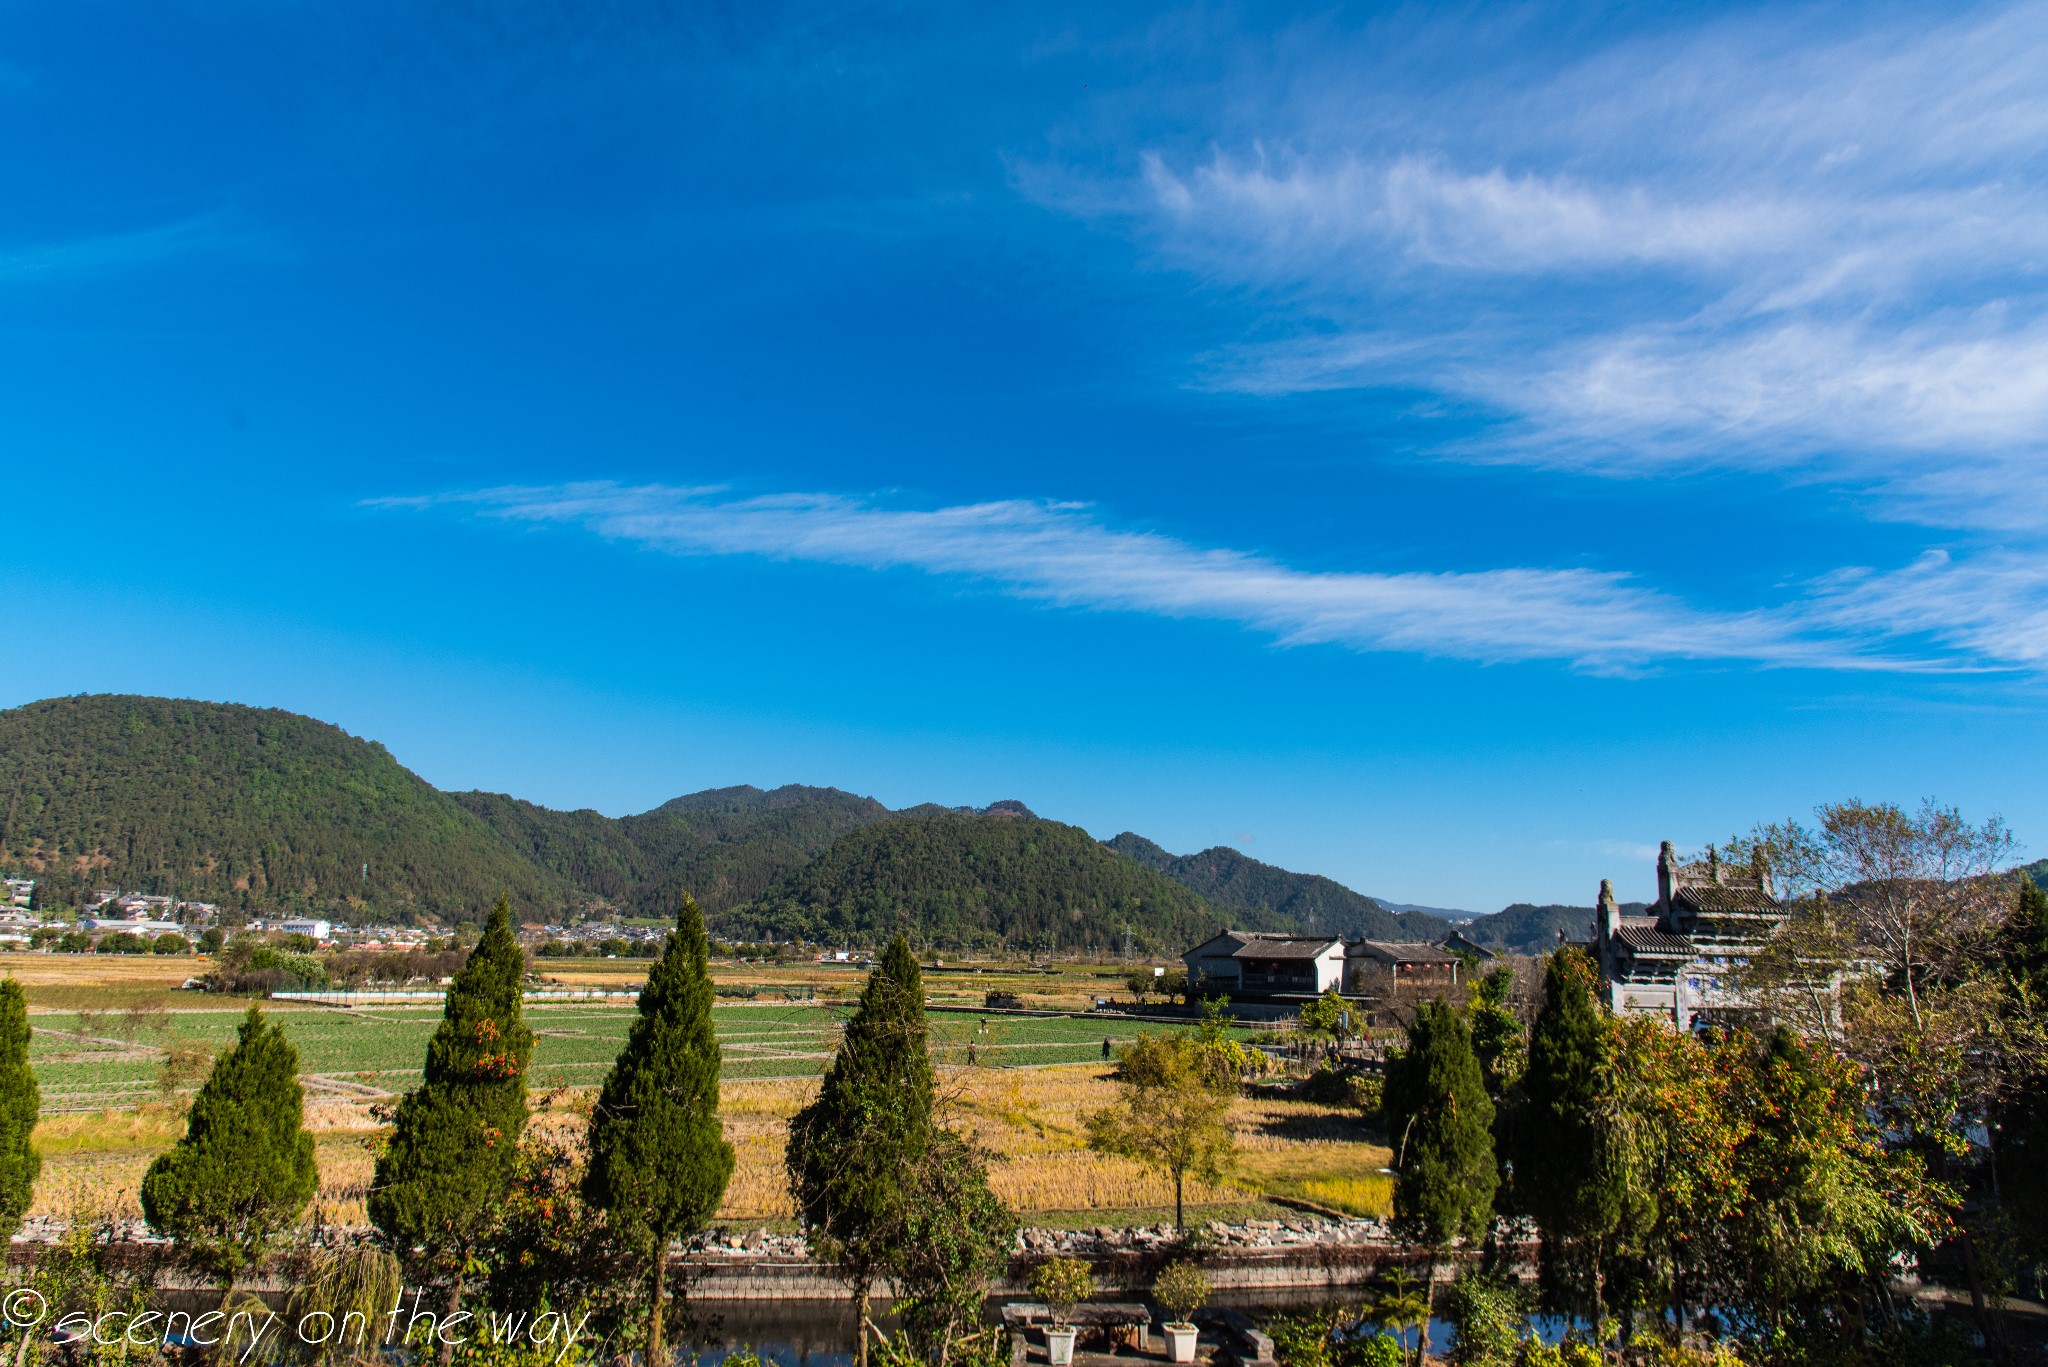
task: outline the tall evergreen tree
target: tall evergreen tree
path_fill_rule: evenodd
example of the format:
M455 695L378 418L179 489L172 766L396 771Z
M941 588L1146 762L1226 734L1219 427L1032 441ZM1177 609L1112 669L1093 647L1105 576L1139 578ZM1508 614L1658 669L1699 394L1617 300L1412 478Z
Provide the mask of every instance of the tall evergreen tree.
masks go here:
M2013 1214L2011 1225L2034 1258L2048 1258L2048 1078L2037 1071L2015 1080L1995 1108L1994 1149L1998 1190ZM2016 905L2004 929L2004 952L2009 1017L2022 1028L2048 1014L2048 896L2031 877L2021 876Z
M229 1286L239 1272L260 1259L275 1236L296 1218L315 1194L318 1179L313 1140L303 1127L303 1091L297 1080L298 1055L280 1026L267 1023L254 1005L239 1028L237 1044L215 1064L191 1105L186 1136L151 1164L141 1184L141 1203L150 1228L177 1241L182 1258L201 1272Z
M1387 1070L1384 1095L1398 1166L1394 1192L1395 1227L1404 1238L1431 1251L1425 1298L1426 1311L1433 1313L1437 1255L1460 1240L1478 1241L1491 1225L1495 1189L1499 1179L1492 1136L1493 1109L1465 1019L1442 1000L1424 1003L1409 1031L1408 1047ZM1427 1315L1417 1347L1418 1362L1427 1357Z
M851 1290L859 1318L859 1361L866 1366L870 1291L898 1250L920 1191L916 1173L931 1140L934 1081L929 1055L921 974L907 941L898 935L869 979L815 1099L791 1119L786 1161L792 1197L819 1253L838 1262Z
M724 1137L718 1112L720 1057L711 1014L713 992L708 970L708 940L698 904L685 893L676 924L638 999L638 1018L604 1084L591 1117L585 1199L606 1211L613 1225L649 1263L649 1302L644 1363L663 1363L663 1318L669 1245L675 1238L702 1230L717 1209L733 1169L735 1152Z
M1624 1194L1610 1169L1602 1122L1610 1024L1594 995L1597 967L1583 950L1565 947L1552 954L1546 974L1544 1000L1533 1027L1514 1136L1513 1185L1516 1202L1534 1218L1542 1234L1542 1269L1545 1288L1565 1308L1586 1313L1596 1329L1604 1313L1602 1290L1604 1245L1623 1219Z
M23 990L15 979L0 980L0 1241L14 1233L30 1203L41 1160L31 1141L39 1115L40 1091L28 1061L30 1030Z
M447 991L443 1021L427 1047L423 1084L400 1101L389 1143L378 1161L368 1206L371 1219L421 1275L447 1278L447 1309L452 1314L461 1304L468 1255L489 1231L516 1172L519 1143L528 1115L525 1075L534 1041L522 1018L523 955L512 934L508 901L500 898L474 951Z

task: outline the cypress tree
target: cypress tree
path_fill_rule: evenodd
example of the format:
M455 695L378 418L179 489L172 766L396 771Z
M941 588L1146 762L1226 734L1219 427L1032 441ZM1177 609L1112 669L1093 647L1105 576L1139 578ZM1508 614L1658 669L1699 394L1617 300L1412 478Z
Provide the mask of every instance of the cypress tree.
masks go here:
M585 1199L607 1212L613 1225L651 1265L645 1363L663 1363L663 1313L668 1249L673 1238L702 1230L717 1209L734 1166L734 1149L724 1138L718 1111L720 1057L711 1014L713 992L708 970L708 941L699 905L685 894L678 918L638 1000L639 1016L604 1083L591 1117Z
M1433 1312L1437 1254L1460 1239L1477 1242L1491 1224L1493 1199L1499 1178L1491 1130L1494 1111L1464 1018L1439 999L1422 1005L1409 1032L1408 1047L1387 1071L1384 1095L1398 1167L1394 1193L1395 1226L1405 1239L1432 1250L1425 1296L1425 1320L1417 1352L1418 1362L1427 1356L1428 1315Z
M2048 1255L2048 1079L2036 1070L2017 1082L1995 1107L1994 1150L1998 1190L2015 1215L2011 1223L2023 1245L2036 1259ZM2032 878L2022 875L2016 905L2004 931L2004 954L2011 1014L2022 1021L2048 1011L2048 896Z
M1585 951L1567 947L1554 952L1547 967L1544 1000L1533 1027L1516 1128L1513 1179L1516 1198L1541 1229L1543 1281L1550 1294L1587 1311L1596 1332L1603 1313L1603 1245L1623 1217L1623 1193L1611 1177L1601 1120L1611 1031L1593 991L1598 969Z
M524 957L511 932L509 903L501 897L469 959L448 988L443 1021L427 1047L423 1084L400 1101L388 1145L379 1159L368 1204L371 1220L424 1275L442 1274L448 1278L447 1312L460 1308L467 1257L488 1232L512 1183L528 1112L525 1076L534 1041L521 1016Z
M29 1029L24 991L15 979L0 980L0 1243L17 1230L30 1203L41 1160L31 1141L39 1115L40 1091L28 1061Z
M239 1028L237 1044L215 1064L191 1105L186 1136L152 1163L141 1184L141 1203L150 1228L177 1241L184 1261L231 1288L235 1275L261 1258L271 1240L297 1217L314 1195L318 1181L313 1138L303 1129L303 1091L297 1080L298 1056L280 1026L267 1023L254 1005Z
M819 1255L836 1259L851 1290L859 1318L859 1361L866 1367L870 1288L895 1255L919 1194L916 1175L931 1136L934 1081L929 1057L921 975L906 939L898 935L869 979L815 1100L792 1117L786 1160L792 1196Z

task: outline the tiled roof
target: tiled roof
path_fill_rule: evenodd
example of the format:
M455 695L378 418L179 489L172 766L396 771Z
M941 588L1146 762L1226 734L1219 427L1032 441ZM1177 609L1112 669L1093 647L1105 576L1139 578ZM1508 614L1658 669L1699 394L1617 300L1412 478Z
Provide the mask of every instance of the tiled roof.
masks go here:
M1615 930L1614 937L1637 951L1649 954L1691 956L1694 952L1694 945L1689 939L1652 928L1624 923Z
M1708 914L1743 913L1782 913L1783 907L1773 898L1759 888L1715 885L1693 885L1678 889L1673 894L1674 902L1688 902L1700 912Z
M1330 938L1248 936L1245 943L1233 951L1231 957L1242 959L1314 959L1342 943L1338 939Z
M1437 947L1425 944L1383 942L1366 940L1354 942L1353 948L1396 963L1422 965L1449 964L1462 962L1458 955Z

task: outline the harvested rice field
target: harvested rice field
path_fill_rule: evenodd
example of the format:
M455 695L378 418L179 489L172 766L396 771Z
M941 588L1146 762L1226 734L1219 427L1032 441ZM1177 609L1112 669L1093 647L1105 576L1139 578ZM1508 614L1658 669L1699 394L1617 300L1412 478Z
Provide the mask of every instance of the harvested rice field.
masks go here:
M1086 1148L1083 1116L1111 1100L1115 1086L1099 1063L1023 1069L942 1067L941 1084L951 1124L974 1135L992 1153L991 1185L1034 1224L1148 1223L1171 1216L1171 1180L1126 1160L1095 1154ZM1269 1197L1299 1197L1352 1214L1381 1214L1388 1206L1387 1149L1367 1140L1356 1119L1333 1107L1262 1098L1240 1100L1234 1118L1241 1153L1235 1173L1222 1184L1189 1183L1190 1216L1233 1219L1278 1214ZM183 1128L179 1103L150 1101L132 1109L47 1115L37 1133L46 1161L32 1213L62 1216L82 1207L136 1216L140 1177L154 1155L173 1143ZM814 1080L788 1077L727 1080L721 1110L738 1161L719 1217L731 1222L786 1227L792 1213L783 1185L782 1157L789 1117L808 1100ZM316 1139L322 1181L313 1217L329 1223L361 1224L380 1129L369 1100L309 1098L307 1122ZM574 1145L580 1139L591 1090L565 1087L537 1093L535 1125Z

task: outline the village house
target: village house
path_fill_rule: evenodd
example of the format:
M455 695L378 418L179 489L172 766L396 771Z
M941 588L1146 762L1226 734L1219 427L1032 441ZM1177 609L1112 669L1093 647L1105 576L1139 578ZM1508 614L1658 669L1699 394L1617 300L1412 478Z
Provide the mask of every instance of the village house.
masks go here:
M1332 989L1341 989L1344 979L1346 946L1342 938L1238 931L1225 931L1182 955L1191 992L1220 992L1232 995L1318 995Z
M1456 953L1428 944L1360 940L1347 945L1345 983L1348 992L1377 995L1382 986L1386 992L1456 988L1463 962Z
M1654 1015L1686 1031L1744 1006L1730 976L1784 925L1787 909L1774 897L1769 870L1760 862L1747 869L1731 867L1712 852L1704 863L1681 865L1670 841L1664 841L1657 862L1658 900L1641 915L1623 915L1609 881L1603 879L1596 908L1594 949L1608 1003L1615 1012Z

